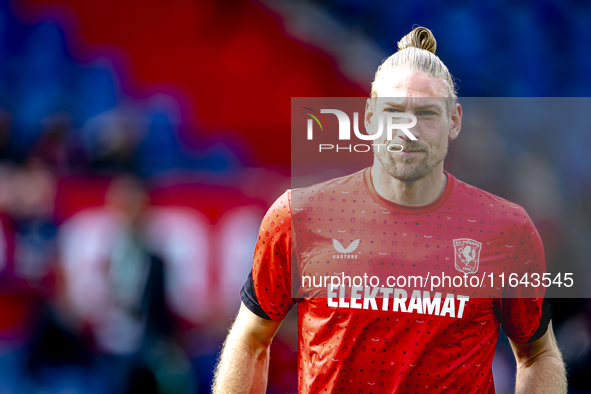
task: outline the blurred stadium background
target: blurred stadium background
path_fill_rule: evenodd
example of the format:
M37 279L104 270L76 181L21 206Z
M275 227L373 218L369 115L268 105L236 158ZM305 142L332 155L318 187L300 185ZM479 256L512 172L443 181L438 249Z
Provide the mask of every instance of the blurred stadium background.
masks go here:
M0 0L0 393L208 393L216 356L240 301L238 292L249 270L259 222L266 208L290 185L290 97L367 95L374 71L382 59L396 50L396 42L416 24L431 28L438 41L438 54L458 80L460 96L582 97L591 95L591 3L582 1L496 2L436 1L393 3L387 1L189 0ZM483 116L481 123L463 126L480 132L462 135L451 147L447 169L459 178L525 206L540 229L549 261L587 263L591 254L591 161L588 154L591 133L553 129L524 130L520 136L494 127L495 122ZM568 365L572 393L591 393L591 302L584 300L553 300L555 329ZM293 316L287 319L272 347L269 393L296 393L296 328ZM499 342L494 368L497 393L512 393L514 362L505 338ZM591 102L581 98L583 114Z

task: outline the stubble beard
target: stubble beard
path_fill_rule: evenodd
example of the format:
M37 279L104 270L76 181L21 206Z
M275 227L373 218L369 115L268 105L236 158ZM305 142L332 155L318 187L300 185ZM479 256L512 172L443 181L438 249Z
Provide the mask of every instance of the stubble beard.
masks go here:
M424 156L420 161L416 162L417 158L412 156L402 156L395 152L389 152L386 150L377 156L382 166L390 176L400 181L409 182L416 181L425 177L440 163L445 159L448 149L448 141L446 141L445 148L441 153L436 156L432 156L432 153L428 149L423 151ZM403 150L416 150L421 148L407 143Z

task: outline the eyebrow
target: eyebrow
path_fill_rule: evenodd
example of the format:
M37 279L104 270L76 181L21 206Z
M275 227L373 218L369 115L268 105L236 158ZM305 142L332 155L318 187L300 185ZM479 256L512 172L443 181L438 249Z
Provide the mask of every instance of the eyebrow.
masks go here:
M433 108L437 109L441 109L441 107L439 105L435 104L425 104L414 108L420 110L427 109L433 109Z
M439 109L439 110L443 109L439 105L435 104L424 104L413 108L416 110L435 109ZM387 105L395 107L404 106L400 103L390 102L386 102L382 105Z

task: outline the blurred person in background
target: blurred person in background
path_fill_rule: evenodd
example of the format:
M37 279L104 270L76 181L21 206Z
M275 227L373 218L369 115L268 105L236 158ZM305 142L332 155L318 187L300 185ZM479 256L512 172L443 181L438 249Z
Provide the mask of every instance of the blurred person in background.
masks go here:
M23 389L22 383L30 377L31 368L31 350L34 349L39 325L43 323L45 310L55 290L56 249L55 244L57 228L54 222L53 212L56 189L56 181L52 165L33 151L28 154L24 163L20 165L4 163L0 171L2 223L1 255L2 267L0 271L0 302L4 313L2 317L7 320L1 325L0 334L4 343L4 351L11 350L13 354L3 360L8 363L2 370L2 379L7 389L18 391Z
M0 381L5 390L15 390L23 376L24 362L24 348L30 341L32 336L31 305L35 302L36 294L26 282L15 274L14 259L16 224L11 212L15 197L13 185L15 180L14 171L14 166L3 164L0 168L0 308L1 312L0 317Z
M145 137L145 122L137 108L130 104L123 104L90 118L81 129L79 134L80 142L84 149L85 157L88 162L88 169L93 172L102 173L123 173L136 171L135 164L138 146Z
M83 210L62 224L59 235L59 246L64 279L63 303L60 308L64 321L69 322L71 328L81 338L86 331L89 349L101 355L95 360L100 376L108 377L108 392L159 392L186 392L191 389L185 357L175 340L174 320L169 312L164 295L165 272L164 263L145 243L143 226L148 200L144 187L140 180L130 174L114 178L107 192L105 206Z

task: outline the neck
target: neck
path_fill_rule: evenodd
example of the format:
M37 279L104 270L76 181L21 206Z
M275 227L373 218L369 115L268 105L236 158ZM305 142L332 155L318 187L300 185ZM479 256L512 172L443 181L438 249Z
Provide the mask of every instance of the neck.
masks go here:
M388 200L401 205L412 206L420 206L427 205L435 201L443 192L447 183L447 177L443 171L443 162L439 163L429 174L419 180L408 182L399 180L392 177L383 167L380 162L376 159L371 169L371 176L373 185L378 194Z

